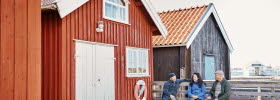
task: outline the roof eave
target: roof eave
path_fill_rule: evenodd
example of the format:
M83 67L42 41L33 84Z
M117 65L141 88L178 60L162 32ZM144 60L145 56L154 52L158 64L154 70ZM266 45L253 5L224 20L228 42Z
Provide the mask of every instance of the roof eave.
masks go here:
M141 0L141 2L142 2L144 6L147 10L152 19L159 30L161 34L165 39L166 37L168 33L168 32L162 21L157 13L153 7L151 2L149 1L151 0Z
M186 46L186 44L177 44L173 45L154 45L153 48L157 48L170 47L179 47Z
M43 11L48 10L57 10L57 7L55 3L53 3L53 4L41 6L41 10Z

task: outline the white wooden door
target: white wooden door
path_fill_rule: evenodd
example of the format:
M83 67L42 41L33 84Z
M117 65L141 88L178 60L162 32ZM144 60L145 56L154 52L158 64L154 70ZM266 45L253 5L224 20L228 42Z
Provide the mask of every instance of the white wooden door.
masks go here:
M76 42L76 57L75 55L76 63L76 100L114 100L114 69L114 47L112 46L102 46L90 43Z
M96 49L96 79L97 83L96 90L97 91L99 92L96 92L96 96L97 94L96 100L115 100L114 97L115 97L114 94L114 47L104 46L97 46Z
M94 84L93 82L95 74L94 75L95 69L95 65L94 67L95 60L94 56L95 56L94 52L95 52L94 46L90 44L84 43L79 43L79 41L76 45L76 57L75 55L76 63L76 100L93 100L93 97L95 97Z

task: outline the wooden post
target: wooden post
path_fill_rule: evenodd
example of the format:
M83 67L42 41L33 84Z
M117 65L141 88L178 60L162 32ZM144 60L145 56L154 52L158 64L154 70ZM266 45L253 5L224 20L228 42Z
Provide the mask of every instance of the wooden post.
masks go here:
M163 85L159 85L161 86L160 89L160 90L164 90L163 86L164 88L164 84L161 84ZM159 94L158 97L160 97L163 93L163 92Z
M153 100L156 96L156 93L154 93L152 92L152 96ZM155 91L155 85L152 85L152 91L153 91L154 89Z
M274 93L275 93L275 88L271 88L271 92ZM271 100L276 100L276 98L277 97L273 96L272 95Z
M261 87L258 87L258 92L261 92ZM261 96L258 96L258 100L261 100Z

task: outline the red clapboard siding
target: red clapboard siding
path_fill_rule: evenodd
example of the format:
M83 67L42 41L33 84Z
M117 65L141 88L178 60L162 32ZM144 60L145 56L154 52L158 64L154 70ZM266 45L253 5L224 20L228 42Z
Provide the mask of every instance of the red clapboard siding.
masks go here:
M61 29L62 20L60 19L58 14L54 14L54 12L46 12L42 14L42 26L43 24L42 28L42 44L43 44L42 48L43 56L44 58L42 67L43 69L43 80L42 80L44 87L43 85L43 90L42 94L43 96L42 100L58 100L59 95L60 96L62 97L62 80L63 82L62 76L64 76L64 73L63 74L59 74L58 70L61 69L60 71L61 72L65 72L61 70L65 67L64 64L66 63L62 63L62 58L66 58L60 54L64 54L64 52L59 52L63 44L61 44L62 38L62 27Z
M0 100L41 100L41 9L40 0L1 0L0 5Z
M27 61L28 57L26 51L27 53L28 43L28 36L27 17L28 17L26 12L24 11L27 11L27 2L23 0L15 0L15 10L19 11L17 12L19 13L15 13L15 33L18 33L16 34L15 35L15 55L17 55L15 58L15 66L17 66L17 68L15 68L15 86L14 88L18 90L16 91L15 92L15 100L27 100L27 94L26 96L27 87L26 89L27 83Z
M148 91L148 100L151 100L151 83L153 80L152 76L153 71L152 50L152 34L151 28L153 24L142 7L135 7L135 0L130 0L129 11L129 21L130 25L116 22L114 21L103 19L102 14L102 9L103 0L91 0L65 17L61 19L56 11L52 11L42 12L42 28L43 56L44 54L43 63L43 94L43 100L75 100L75 61L74 57L75 51L75 43L73 39L83 40L102 43L119 45L115 47L115 94L117 100L134 100L134 86L138 80L143 80L146 82ZM149 69L150 77L130 78L126 78L126 63L125 59L126 53L126 46L134 47L143 48L149 49ZM99 21L104 21L104 32L100 33L96 33L97 23ZM120 59L124 56L124 60Z
M15 65L14 67L15 53L14 55L15 49L15 26L14 21L15 17L14 12L15 4L14 6L14 1L11 0L7 1L3 1L1 0L1 43L1 76L0 74L1 78L1 88L0 86L2 92L0 94L2 99L13 100L14 98L14 91L13 93L14 85L14 77L15 71L14 73Z

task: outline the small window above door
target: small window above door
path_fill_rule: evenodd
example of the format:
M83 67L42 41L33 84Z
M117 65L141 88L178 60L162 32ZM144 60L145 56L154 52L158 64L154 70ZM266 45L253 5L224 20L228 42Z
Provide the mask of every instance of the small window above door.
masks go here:
M128 24L128 9L129 1L127 0L104 0L103 11L103 18L106 19L114 21L123 23Z

